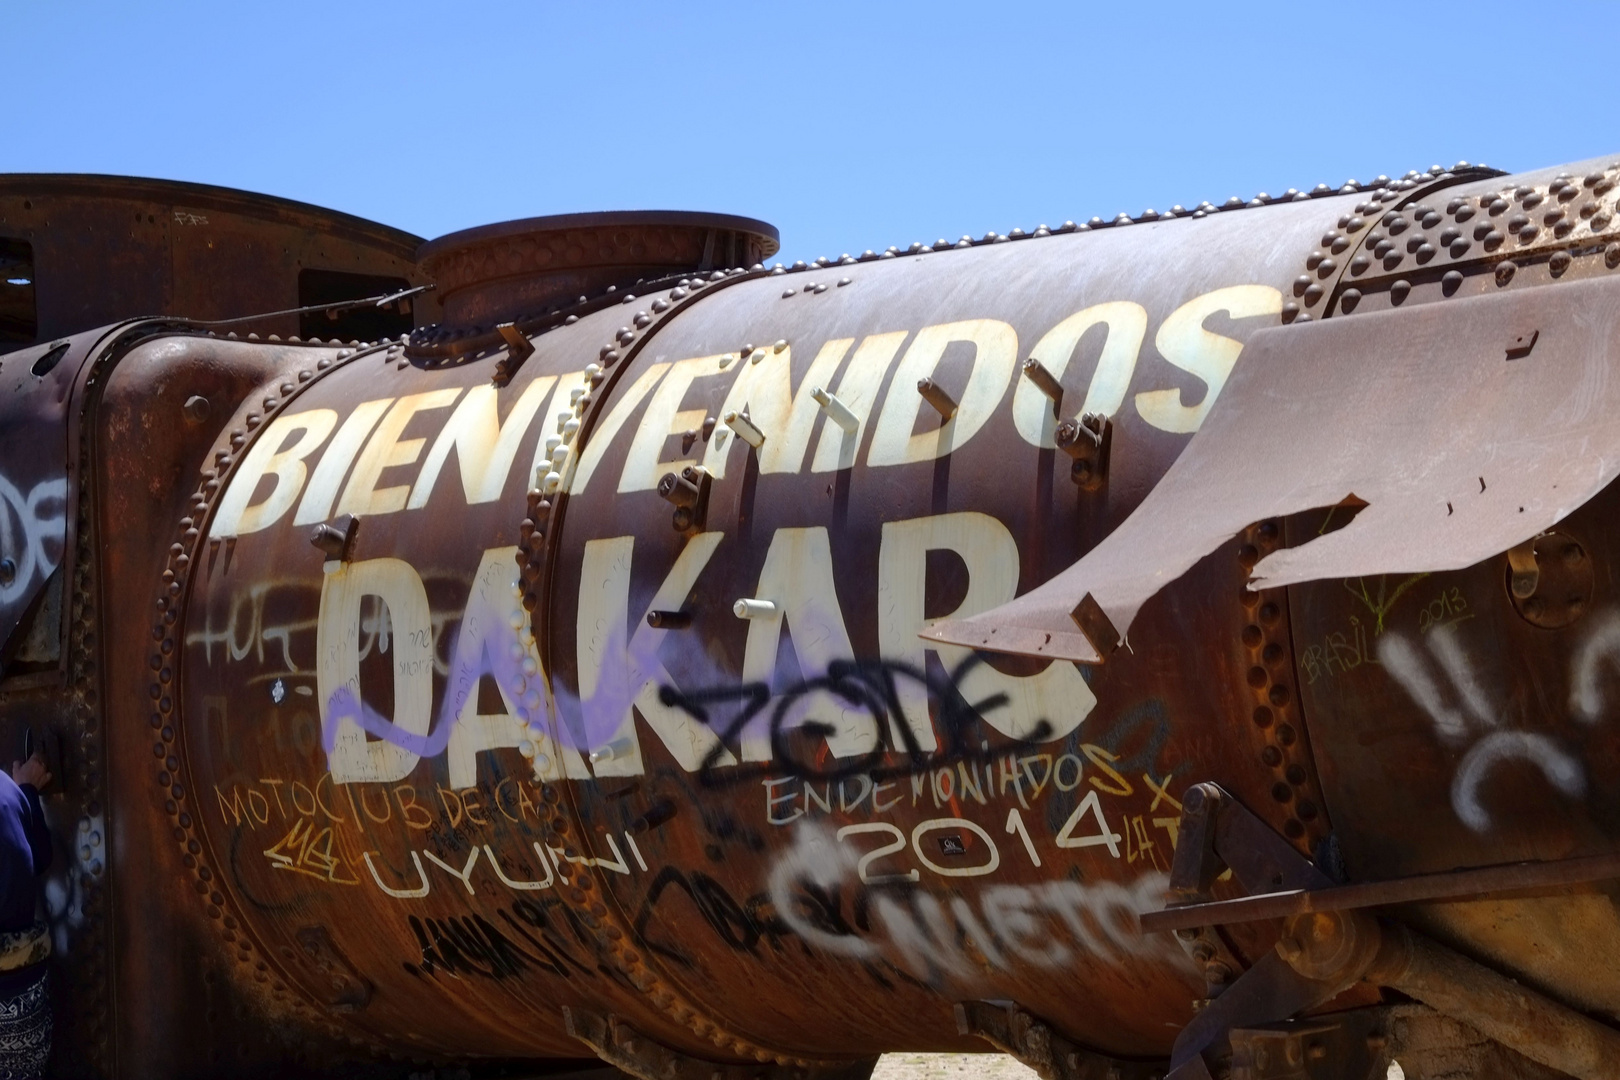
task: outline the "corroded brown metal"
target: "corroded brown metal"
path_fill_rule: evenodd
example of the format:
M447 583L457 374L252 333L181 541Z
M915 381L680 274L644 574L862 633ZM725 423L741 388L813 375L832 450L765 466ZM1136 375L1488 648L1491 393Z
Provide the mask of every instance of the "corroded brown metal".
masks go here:
M206 185L126 177L59 174L0 174L0 325L0 352L37 341L45 343L129 317L169 315L199 320L222 320L300 308L303 304L375 296L384 282L421 283L414 256L421 239L394 228L294 201ZM232 326L237 334L336 337L376 336L378 321L282 316ZM412 319L396 313L382 324L408 331ZM430 297L421 320L432 321L437 309Z
M609 285L623 288L639 279L757 264L780 248L776 230L764 222L728 215L665 211L560 215L505 222L451 233L423 245L416 255L425 274L435 283L446 321L458 326L494 323L571 304L576 296L601 294Z
M1389 370L1350 347L1380 294L1355 267L1375 206L1392 205L1438 237L1469 203L1525 187L1556 204L1569 182L1452 174L1226 212L1209 209L864 256L786 273L757 267L775 233L744 220L723 259L670 232L668 250L535 248L535 222L438 240L402 277L436 281L450 319L368 345L230 342L178 321L71 345L77 389L52 405L40 347L0 360L12 412L60 429L61 454L27 466L63 485L62 603L20 607L7 653L49 637L59 657L0 679L0 739L26 721L60 734L66 785L52 811L77 839L54 906L75 1075L379 1074L592 1057L682 1075L858 1075L883 1050L1012 1047L1064 1074L1152 1075L1193 1022L1218 1067L1235 1045L1250 1069L1273 1020L1222 996L1248 973L1278 971L1279 918L1144 937L1135 917L1164 906L1188 790L1209 780L1254 812L1250 841L1300 861L1324 888L1510 862L1612 855L1612 764L1602 736L1614 649L1607 490L1516 556L1517 593L1504 555L1442 574L1248 588L1251 576L1338 523L1282 501L1189 554L1185 574L1142 597L1126 642L1098 665L990 655L919 637L933 622L979 615L1041 586L1125 527L1253 360L1288 379L1276 342L1332 339L1370 381ZM1564 1004L1609 1016L1620 997L1587 959L1616 933L1601 890L1580 884L1562 894L1406 905L1401 920ZM1543 263L1565 326L1603 306L1607 254L1583 208L1609 173L1594 167L1556 251L1519 230L1518 269L1501 284L1448 242L1441 276L1411 280L1400 304L1446 301L1451 270L1517 295ZM1287 888L1252 877L1253 862L1202 900ZM1355 1020L1357 1069L1389 1056ZM1561 332L1544 331L1525 356L1559 355ZM1333 326L1259 331L1329 310ZM1366 988L1323 1009L1377 1005ZM1320 292L1295 285L1305 251ZM1070 449L1093 437L1082 478Z

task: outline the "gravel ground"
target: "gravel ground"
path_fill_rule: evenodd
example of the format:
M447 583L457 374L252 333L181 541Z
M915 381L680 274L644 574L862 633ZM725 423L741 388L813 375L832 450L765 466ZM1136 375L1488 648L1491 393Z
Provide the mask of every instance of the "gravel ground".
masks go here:
M882 1056L871 1080L953 1080L957 1078L972 1078L976 1080L1038 1080L1038 1074L1009 1056L998 1054L948 1054L893 1053Z

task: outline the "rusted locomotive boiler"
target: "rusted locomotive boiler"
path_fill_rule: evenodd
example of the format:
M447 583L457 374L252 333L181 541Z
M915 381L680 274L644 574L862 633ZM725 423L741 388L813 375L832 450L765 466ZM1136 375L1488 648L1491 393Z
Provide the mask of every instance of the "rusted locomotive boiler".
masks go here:
M65 785L48 803L68 858L45 890L55 940L61 1076L534 1073L594 1058L636 1077L863 1077L886 1049L1006 1049L1051 1078L1377 1077L1620 1076L1620 987L1603 958L1620 938L1613 703L1620 664L1611 350L1620 313L1619 165L1600 161L1516 176L1470 167L776 267L770 226L712 214L618 214L529 219L425 243L379 290L78 325L1 356L0 738L54 738ZM321 328L422 285L411 330L367 342ZM263 269L266 295L318 257ZM351 265L392 259L374 230Z

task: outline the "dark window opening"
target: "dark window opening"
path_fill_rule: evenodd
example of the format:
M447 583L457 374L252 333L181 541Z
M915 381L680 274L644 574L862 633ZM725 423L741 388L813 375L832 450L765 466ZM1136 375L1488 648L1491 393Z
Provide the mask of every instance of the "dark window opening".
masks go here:
M31 343L37 338L34 261L31 244L22 240L0 237L0 344Z
M300 315L300 335L306 339L374 341L387 337L397 337L410 331L415 326L410 310L410 298L380 308L371 305L334 312L311 312ZM410 283L403 278L304 268L299 274L299 307L305 307L356 300L394 293L410 288Z

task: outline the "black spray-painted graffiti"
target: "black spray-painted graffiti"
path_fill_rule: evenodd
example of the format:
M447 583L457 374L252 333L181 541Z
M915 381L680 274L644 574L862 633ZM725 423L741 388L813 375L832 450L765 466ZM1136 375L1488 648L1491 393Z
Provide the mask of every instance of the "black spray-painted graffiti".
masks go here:
M986 659L974 653L941 678L912 663L874 658L833 661L824 675L799 681L776 693L764 680L685 692L671 684L660 687L660 700L665 706L678 708L716 732L718 740L703 761L699 772L706 787L752 781L767 772L818 781L837 780L863 773L878 781L908 774L933 762L990 760L994 755L983 737L984 717L1008 705L1008 695L998 692L976 702L966 701L959 689L967 675ZM823 694L870 719L873 730L872 748L864 754L822 761L801 754L794 733L817 738L835 733L826 722L798 717L801 704L816 694ZM940 705L934 721L939 737L939 749L925 750L902 706L899 685L904 679L922 685ZM724 757L750 727L763 722L767 709L772 762L751 768L719 767ZM1025 737L997 746L995 754L1032 747L1051 738L1054 725L1042 718ZM883 764L895 756L902 760Z

